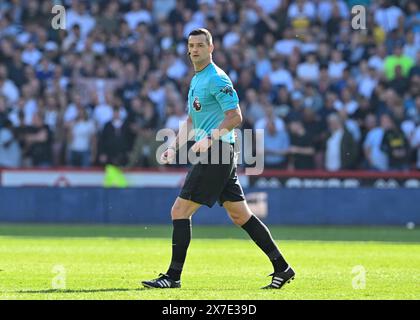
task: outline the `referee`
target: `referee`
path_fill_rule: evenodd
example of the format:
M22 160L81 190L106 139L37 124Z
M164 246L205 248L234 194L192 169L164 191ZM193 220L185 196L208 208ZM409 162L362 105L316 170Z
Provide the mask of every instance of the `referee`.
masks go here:
M150 288L181 288L181 275L191 237L191 217L201 205L212 207L216 201L225 208L229 216L235 224L243 228L264 253L268 256L274 268L271 283L263 288L268 289L279 289L286 283L294 278L295 272L286 262L272 238L268 229L249 209L236 173L236 163L234 155L234 146L235 138L233 129L241 124L242 120L238 96L227 74L212 62L212 53L214 48L210 32L203 28L192 30L188 37L188 53L194 67L195 75L191 81L188 96L188 118L182 126L177 137L162 155L161 162L170 164L175 159L177 147L182 147L186 142L183 137L188 137L189 132L194 132L195 142L191 148L193 152L203 155L208 159L192 166L186 178L184 185L171 210L171 215L173 223L172 246L172 257L170 265L165 274L160 274L158 278L148 281L142 281L143 286ZM216 149L220 151L215 164L210 153Z

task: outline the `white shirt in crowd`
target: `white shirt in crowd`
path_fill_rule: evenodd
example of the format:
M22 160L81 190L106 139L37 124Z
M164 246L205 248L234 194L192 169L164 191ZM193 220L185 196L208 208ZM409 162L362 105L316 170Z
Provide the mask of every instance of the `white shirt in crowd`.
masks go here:
M161 86L161 87L158 88L154 90L151 90L147 93L148 97L157 107L158 112L159 116L163 118L165 113L165 109L166 95L165 88Z
M281 118L277 117L275 117L274 120L274 124L276 128L276 131L284 131L286 130L284 122ZM256 121L254 128L257 129L261 129L266 130L268 121L266 120L269 120L265 117Z
M358 81L359 85L358 86L358 90L359 94L367 98L370 98L377 84L377 80L373 78L369 75L368 74L366 75L362 75L362 76Z
M291 19L305 17L312 20L316 17L316 8L314 3L307 0L304 4L303 9L304 10L300 11L298 4L295 2L290 5L288 9L288 17Z
M340 170L341 166L341 145L342 139L344 132L343 130L336 130L330 137L327 141L327 146L325 156L325 166L328 171L336 171Z
M95 108L93 114L93 118L95 121L99 129L102 130L106 123L110 121L113 117L113 107L109 105L104 103L105 104L98 104ZM124 119L126 118L127 114L126 110L123 108L120 112L121 118Z
M345 122L346 129L349 131L353 138L356 142L360 142L361 138L361 133L360 128L357 121L353 119L347 119Z
M81 37L84 38L92 31L96 24L96 22L94 18L87 12L83 14L81 14L76 11L72 9L69 9L66 15L66 28L67 30L71 30L74 25L79 24Z
M21 150L18 142L14 139L12 143L6 147L3 145L13 139L13 135L11 131L7 128L2 128L0 131L0 167L8 167L10 168L15 167L19 167L21 164Z
M134 30L137 26L138 24L142 22L147 24L151 24L152 20L152 17L150 12L146 10L140 10L138 11L131 11L127 13L124 17L131 30Z
M180 116L178 115L170 115L166 121L165 128L167 128L172 130L175 132L179 132L180 126L186 120L188 116L185 114L184 114Z
M36 112L37 112L38 108L38 107L37 103L35 99L30 99L26 101L24 105L24 121L25 125L31 125L32 123L33 117Z
M67 107L64 113L63 117L64 123L68 123L73 121L77 118L78 112L76 105L74 103L70 103Z
M352 115L358 108L358 103L354 100L350 100L352 101L345 102L341 102L341 101L333 105L337 111L343 110L344 109L348 115Z
M274 70L269 74L269 78L272 85L274 86L285 85L289 91L292 91L294 87L293 80L293 79L289 71L285 70L287 69L279 68L281 69Z
M341 78L343 74L344 69L347 67L347 63L345 61L333 62L335 61L330 61L328 67L328 73L330 78Z
M384 171L388 169L388 159L386 154L380 149L384 133L383 128L377 127L370 130L367 134L365 140L362 147L366 150L370 150L370 155L372 164L375 168L379 170Z
M3 84L0 88L0 94L4 96L5 96L9 103L15 103L19 98L19 91L18 89L12 80L6 79L3 83Z
M169 78L178 80L182 78L186 75L188 71L188 67L186 65L180 58L176 58L175 60L167 70L166 73Z
M319 65L316 63L312 63L314 64L304 62L304 63L299 64L297 67L297 75L300 79L308 81L317 81L319 78Z
M74 124L71 130L72 134L72 140L70 146L71 151L85 152L90 150L90 144L92 136L94 135L96 131L94 122L91 119L86 121L79 121Z
M297 41L299 40L291 39L286 39L282 40L278 40L274 45L274 48L276 52L282 55L287 56L291 55L293 52L294 47L296 47L300 48L301 42Z
M234 31L229 31L223 38L223 47L224 49L228 49L240 42L240 34Z
M332 14L333 8L333 4L331 0L322 0L318 5L318 16L323 23L326 23L330 18ZM349 16L349 9L347 5L344 1L340 0L336 1L336 2L338 6L340 14L340 17L344 18L348 18Z
M57 111L55 110L46 110L44 114L44 121L52 131L54 131L56 130L59 116Z
M262 79L264 76L272 71L272 68L271 63L269 59L261 59L263 60L258 60L256 64L256 76L259 78L257 79Z
M398 27L398 21L399 19L403 14L402 10L398 7L396 6L392 6L388 8L377 8L374 14L374 21L387 33L388 33Z
M377 55L373 55L375 56L371 56L368 61L368 66L373 68L377 71L381 72L381 74L384 70L384 59Z
M39 50L35 49L30 50L26 49L22 52L21 58L22 62L23 62L32 66L33 67L35 67L37 63L41 60L42 56L41 52Z
M265 13L269 15L270 14L276 11L281 4L282 4L282 0L257 0L257 4L262 8Z

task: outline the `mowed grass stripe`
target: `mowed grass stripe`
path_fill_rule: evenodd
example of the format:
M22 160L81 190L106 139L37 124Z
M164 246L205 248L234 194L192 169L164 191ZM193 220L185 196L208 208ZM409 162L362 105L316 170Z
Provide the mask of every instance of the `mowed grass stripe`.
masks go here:
M0 238L0 299L169 299L376 299L417 299L420 295L420 244L410 243L343 241L305 241L277 240L280 248L297 272L296 279L279 291L267 291L258 289L270 281L271 263L252 241L239 239L206 239L194 238L191 244L182 280L182 288L171 290L142 290L139 284L140 280L149 279L166 270L170 259L170 238L92 237L72 238L64 237L35 237L7 236ZM53 290L52 283L57 274L52 271L57 264L65 269L66 286L65 290ZM351 272L355 266L362 266L366 272L365 289L354 289L352 285L357 274ZM124 230L119 230L119 234L124 234Z

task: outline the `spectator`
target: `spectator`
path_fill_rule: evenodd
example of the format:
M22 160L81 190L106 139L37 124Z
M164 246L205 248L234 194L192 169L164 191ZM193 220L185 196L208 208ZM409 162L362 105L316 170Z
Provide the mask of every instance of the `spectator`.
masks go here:
M14 84L12 80L8 79L7 69L5 65L1 64L0 67L0 94L6 97L9 103L13 103L17 101L19 97L19 91L15 84Z
M79 25L80 29L81 37L85 39L93 29L96 23L95 19L91 16L87 10L85 1L72 1L72 8L67 12L66 17L66 26L69 30L75 25Z
M133 114L129 107L135 99L152 100L158 121L153 127L155 131L178 120L170 106L175 106L180 115L187 95L189 79L194 75L186 51L186 37L191 29L198 27L209 27L214 35L214 45L219 48L213 57L215 62L228 72L240 96L241 106L246 124L254 129L267 127L267 120L273 119L278 130L284 130L283 119L302 118L307 133L314 138L315 168L322 168L325 161L325 144L328 138L327 117L338 110L347 110L342 115L346 128L357 138L357 126L363 131L363 138L358 141L360 151L372 121L371 113L378 117L384 113L391 113L408 140L412 139L418 124L416 102L420 93L420 31L418 1L321 0L317 1L260 0L244 1L148 1L63 1L67 14L67 30L54 30L50 28L51 2L4 0L1 5L0 34L0 96L4 97L5 109L0 117L11 121L24 154L26 130L33 130L32 119L35 113L41 112L54 137L53 165L70 164L70 158L63 155L70 125L82 110L87 111L88 118L98 123L95 130L100 137L105 124L113 118L113 108L118 107L127 126L126 113ZM367 17L367 34L349 28L350 8L356 4L363 4L371 15ZM127 130L127 153L131 155L135 144L142 132ZM142 149L133 165L146 165L148 160L142 152L151 155L146 146ZM416 144L412 144L409 153L415 153ZM360 165L366 160L362 151ZM271 117L265 114L271 107Z
M393 55L388 56L385 60L384 64L385 74L388 80L393 80L396 76L395 72L397 66L400 66L402 70L402 74L404 77L408 76L410 70L414 64L414 61L409 57L403 54L402 44L398 43L394 49Z
M137 99L133 103L133 112L127 123L132 133L136 136L131 154L130 153L129 166L136 166L140 165L144 166L155 167L159 165L156 159L156 151L161 143L156 140L156 133L159 122L159 116L153 104L149 99L142 102Z
M409 13L407 19L405 20L406 26L406 28L414 33L414 40L417 45L419 45L420 43L420 14L419 5L416 1L412 0L408 2L408 9Z
M338 114L333 113L328 116L328 124L331 134L327 141L325 163L326 170L331 171L354 169L358 154L358 147L352 136L345 127Z
M38 50L33 42L28 42L25 48L22 53L21 58L24 63L29 65L33 67L35 67L42 57L42 53Z
M176 103L169 107L169 114L167 118L164 128L172 129L175 133L178 133L180 125L183 122L187 119L187 115L185 111L185 107L180 103ZM157 125L155 125L155 128L157 128Z
M316 169L322 169L324 166L324 157L323 153L325 150L324 144L327 136L327 132L325 131L319 116L314 110L306 107L303 111L303 124L305 128L305 132L308 134L311 139L311 144L314 148L315 152L314 159Z
M107 122L111 121L115 112L114 108L118 108L122 120L126 119L127 113L124 108L120 99L116 97L114 97L112 93L106 95L106 103L96 105L93 112L93 118L96 122L96 126L101 130Z
M21 166L21 151L19 143L14 134L12 123L10 120L6 120L3 126L0 125L0 167L13 168L17 168Z
M395 124L391 116L387 114L383 114L381 117L381 125L384 129L384 135L381 144L381 150L387 155L389 162L389 170L405 170L409 169L409 147L408 142L404 134Z
M264 129L268 127L268 122L273 121L276 128L276 131L284 131L285 129L285 125L283 120L275 115L274 112L274 107L270 104L269 104L267 100L263 100L265 101L262 101L264 109L265 114L264 118L259 119L255 124L254 129Z
M387 55L386 47L382 44L372 48L373 53L368 60L368 66L374 69L378 72L383 73L385 68L384 67L385 60Z
M349 89L348 88L344 88L341 93L341 103L335 105L336 110L339 111L343 110L346 114L350 116L354 114L357 110L359 106L358 105L357 101L353 98L351 93Z
M70 165L80 167L89 167L96 157L96 130L94 122L90 120L86 109L82 108L78 109L78 114L75 121L70 124L68 142L70 153Z
M289 137L287 131L283 129L279 130L276 125L274 119L271 119L266 122L266 127L264 131L264 144L261 140L257 139L257 150L260 152L264 152L264 165L266 169L283 169L287 168L287 155L290 142ZM261 146L263 146L263 150L260 150Z
M5 125L6 121L7 119L8 121L8 108L6 103L6 99L4 96L0 95L0 129Z
M296 170L309 170L315 168L314 155L315 157L315 149L313 146L313 140L308 134L302 122L298 120L293 120L289 123L290 137L290 146L288 152L289 156L291 159L291 167Z
M381 149L381 145L385 131L386 123L385 117L381 117L381 126L377 126L377 117L373 114L369 114L366 118L365 122L366 122L367 135L366 136L363 143L363 148L364 154L366 161L366 168L373 170L378 170L383 171L388 170L388 160L387 156Z
M275 43L274 49L276 53L280 54L282 56L289 56L292 54L295 47L300 47L301 43L297 40L292 28L287 28L284 32L283 38Z
M260 101L260 99L255 89L249 88L246 92L246 111L247 117L251 123L253 125L265 116L265 112L264 107Z
M278 86L282 85L286 86L289 91L293 90L293 79L289 71L285 69L284 64L281 57L277 57L273 62L272 72L268 75L270 82L273 86Z
M50 167L52 164L52 149L53 135L50 129L43 120L43 116L38 112L33 115L32 125L27 128L24 136L25 142L25 146L24 155L27 159L29 166L44 167Z
M358 93L362 96L368 98L370 98L372 94L374 89L377 85L378 81L378 77L376 72L374 68L370 67L365 63L361 63L360 68L361 70L358 81Z
M287 115L286 118L286 122L289 122L293 120L302 120L303 116L303 106L304 108L303 101L303 94L299 91L296 90L291 93L291 109Z
M306 19L311 20L315 19L316 14L316 10L315 5L312 1L300 0L298 0L290 4L288 11L288 18L296 23L297 18L298 19Z
M345 70L347 66L347 62L343 60L342 54L341 52L337 50L333 50L332 54L332 58L328 66L328 73L330 78L334 80L336 80L342 78L344 70Z
M418 124L410 140L411 147L412 147L415 152L416 161L415 168L420 171L420 124Z
M395 68L394 77L394 79L389 82L389 86L393 89L394 89L396 93L400 96L404 96L407 91L408 91L410 83L409 84L409 80L405 75L404 77L401 65L397 65Z
M390 32L399 28L403 24L404 16L403 11L398 7L392 4L392 0L379 0L379 7L375 11L374 17L375 23L381 27L385 32Z
M99 162L101 165L110 164L117 166L124 166L127 164L129 148L127 141L128 141L128 128L122 118L122 110L118 107L114 107L113 112L112 119L105 124L100 136L98 150L99 158Z
M305 81L307 81L316 82L319 78L319 66L316 60L316 58L315 54L311 53L309 53L306 58L304 63L299 64L297 70L297 76L301 79Z

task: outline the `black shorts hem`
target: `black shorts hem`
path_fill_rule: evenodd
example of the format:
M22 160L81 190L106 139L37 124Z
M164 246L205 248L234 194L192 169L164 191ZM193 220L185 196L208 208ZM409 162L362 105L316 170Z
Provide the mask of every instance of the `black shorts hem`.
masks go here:
M216 201L217 200L212 201L208 201L200 199L196 196L192 195L188 193L183 192L178 195L178 196L183 199L192 201L201 205L204 205L210 208L212 208L214 205Z
M220 199L217 201L222 208L223 204L223 203L227 201L232 202L236 202L245 201L245 197L243 196L238 197L240 196L237 197L239 198L231 199L226 199L220 200Z

